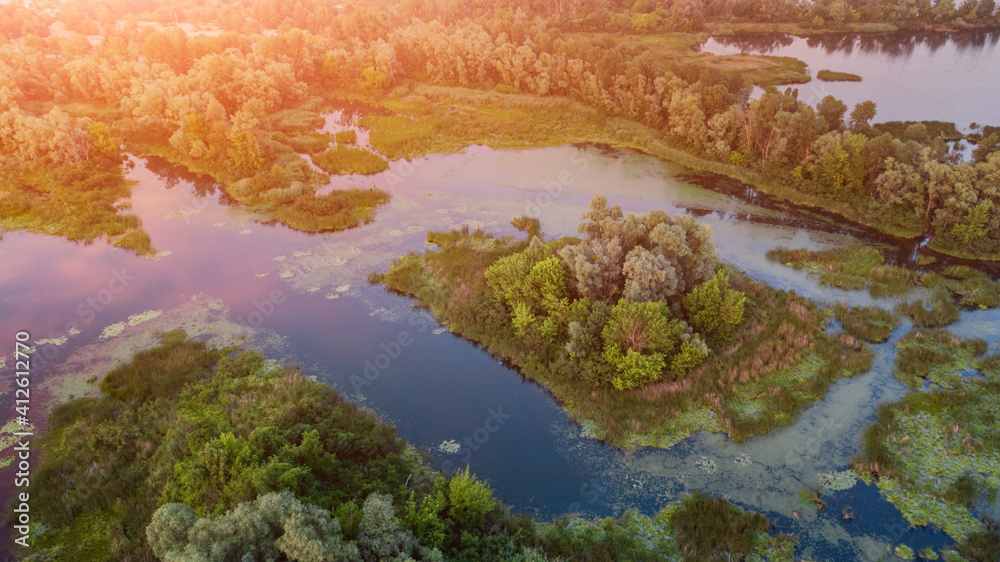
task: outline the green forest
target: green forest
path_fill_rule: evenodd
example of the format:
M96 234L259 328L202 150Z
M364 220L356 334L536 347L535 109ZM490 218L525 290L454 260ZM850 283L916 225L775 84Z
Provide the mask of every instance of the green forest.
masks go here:
M230 197L294 228L310 231L340 230L372 219L385 194L350 189L314 196L327 179L310 161L332 174L371 174L384 169L389 160L458 150L469 144L522 147L594 141L633 148L704 171L731 176L782 198L817 205L898 236L929 235L934 250L982 260L1000 257L1000 212L996 209L1000 144L995 127L982 127L972 161L962 162L925 123L879 129L875 104L867 101L851 108L830 95L813 106L800 101L797 90L774 86L809 81L799 60L747 55L715 56L690 49L713 33L771 30L805 33L996 26L1000 12L992 0L953 3L912 0L895 4L834 1L804 4L788 0L737 2L690 0L669 3L572 0L553 2L365 2L335 9L315 2L175 3L168 9L151 2L83 1L54 5L13 3L0 7L0 134L5 183L0 194L0 224L9 229L28 229L85 241L100 237L141 254L154 252L140 224L126 213L128 184L113 165L122 149L137 156L157 155L219 181ZM372 151L340 142L320 130L320 113L347 99L368 102ZM576 115L545 134L537 130L568 102ZM50 36L48 24L62 22L70 33ZM769 87L760 99L747 99L752 85ZM182 22L213 33L188 33L174 25Z

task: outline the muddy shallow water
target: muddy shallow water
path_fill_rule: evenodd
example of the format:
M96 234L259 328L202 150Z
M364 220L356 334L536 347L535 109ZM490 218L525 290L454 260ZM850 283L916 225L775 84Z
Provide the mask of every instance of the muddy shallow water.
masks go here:
M703 489L766 513L782 532L794 532L803 539L799 554L820 559L871 559L903 541L917 549L951 543L934 529L909 529L897 510L868 485L823 495L832 507L819 514L799 501L801 488L817 486L819 474L844 470L878 404L904 396L906 389L892 377L893 341L878 346L872 371L834 384L826 397L791 425L740 445L714 434L698 433L671 450L621 451L583 436L551 396L475 346L449 333L411 301L366 282L370 271L385 271L398 256L424 249L427 231L466 225L502 235L519 235L508 222L513 215L537 215L547 236L572 235L593 194L602 193L628 211L694 212L713 227L720 257L760 280L822 301L891 306L899 301L822 287L804 273L765 260L764 252L777 245L815 249L835 247L857 240L892 242L865 230L839 223L833 218L742 194L721 178L685 175L684 170L643 155L593 146L566 146L524 151L496 151L476 146L463 153L393 163L385 173L365 178L337 178L328 189L375 185L391 192L391 202L379 208L374 222L345 232L311 235L260 222L255 214L223 204L211 183L182 173L158 160L140 161L134 170L133 207L162 257L144 261L100 242L88 245L28 233L6 233L0 245L0 311L3 341L12 341L16 330L30 329L33 339L67 337L66 344L40 346L38 374L63 395L87 392L79 372L103 359L123 356L119 337L142 343L152 330L180 327L219 341L246 341L279 361L299 364L305 372L392 421L404 438L435 456L435 466L458 467L467 464L516 509L549 518L569 512L611 516L631 507L651 514L684 491ZM1000 312L965 312L953 332L998 341ZM129 325L129 316L160 309L165 313L148 322ZM841 521L841 508L851 505L857 513L852 524ZM102 338L106 327L125 321L119 335ZM912 243L893 254L902 261L915 252ZM910 328L906 323L892 335L897 340ZM10 394L5 394L0 407L9 410Z

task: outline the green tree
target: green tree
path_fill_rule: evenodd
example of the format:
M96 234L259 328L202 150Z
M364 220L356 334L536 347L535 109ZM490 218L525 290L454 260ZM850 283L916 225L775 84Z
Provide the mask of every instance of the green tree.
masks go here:
M746 299L745 294L729 287L729 275L721 269L712 279L696 287L684 297L683 302L688 321L693 328L699 332L711 336L717 335L728 327L737 326L742 322Z
M496 501L493 497L493 492L472 474L471 474L468 466L463 470L457 471L452 477L449 483L449 496L448 500L450 504L449 513L452 519L460 525L471 528L476 526L485 514L492 510L496 506Z
M843 117L848 107L841 101L831 95L827 95L817 105L816 111L825 125L825 131L838 130L843 127Z
M858 134L866 132L870 127L870 123L876 114L876 104L872 101L867 100L857 104L850 114L851 122L850 127L853 132Z
M195 519L194 510L187 505L173 503L163 505L155 512L146 530L147 538L154 553L158 558L169 562L187 560L283 560L309 562L342 561L355 561L361 559L356 546L343 540L338 522L328 511L313 505L303 504L289 492L266 494L250 502L242 503L222 515Z
M264 163L261 147L255 134L251 132L240 130L234 127L226 134L230 145L227 149L227 154L243 177L261 169Z
M592 201L578 230L587 238L583 242L564 246L559 253L571 275L573 287L580 296L608 302L618 298L639 301L672 299L711 277L716 264L715 247L711 240L712 228L699 222L691 215L669 215L661 210L645 214L624 214L619 206L608 206L605 197L597 195Z
M669 305L662 302L635 302L622 299L612 309L610 318L602 331L602 338L604 345L604 360L618 368L618 375L612 382L618 390L636 388L659 379L675 352L685 327L683 323L670 319Z
M984 203L968 210L964 224L957 224L953 227L952 232L955 236L967 244L975 241L986 235L990 229L988 226L989 220L988 216L989 206Z
M407 530L401 526L399 521L396 517L391 497L387 494L373 493L366 498L362 508L362 517L358 533L358 545L365 562L379 562L385 560L390 560L403 556L409 556L417 545L415 537Z

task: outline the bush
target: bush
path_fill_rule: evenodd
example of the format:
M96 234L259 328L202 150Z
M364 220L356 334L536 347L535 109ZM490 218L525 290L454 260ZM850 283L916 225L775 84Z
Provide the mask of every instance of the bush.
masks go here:
M744 294L729 287L729 276L727 272L720 270L712 279L696 287L684 297L683 302L689 324L696 330L709 336L715 336L721 331L738 325L742 322L746 298Z

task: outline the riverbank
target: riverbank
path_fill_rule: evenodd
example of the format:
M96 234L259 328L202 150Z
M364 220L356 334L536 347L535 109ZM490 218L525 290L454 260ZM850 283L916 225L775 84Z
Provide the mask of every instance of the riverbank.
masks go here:
M574 100L554 96L542 98L524 94L514 94L455 87L419 84L415 86L403 97L384 100L368 97L365 101L387 108L408 117L375 117L362 119L360 125L371 127L373 147L390 158L412 158L437 153L457 152L470 145L482 145L494 148L533 148L575 143L601 143L620 148L635 150L696 171L722 175L750 185L767 195L801 206L829 212L845 219L897 238L911 240L923 236L923 232L868 219L850 204L799 191L765 178L759 173L746 167L707 159L670 145L662 132L626 119L605 116L599 111ZM966 258L946 248L933 247L939 253ZM1000 260L1000 253L977 259ZM407 123L405 128L397 127L398 123Z

